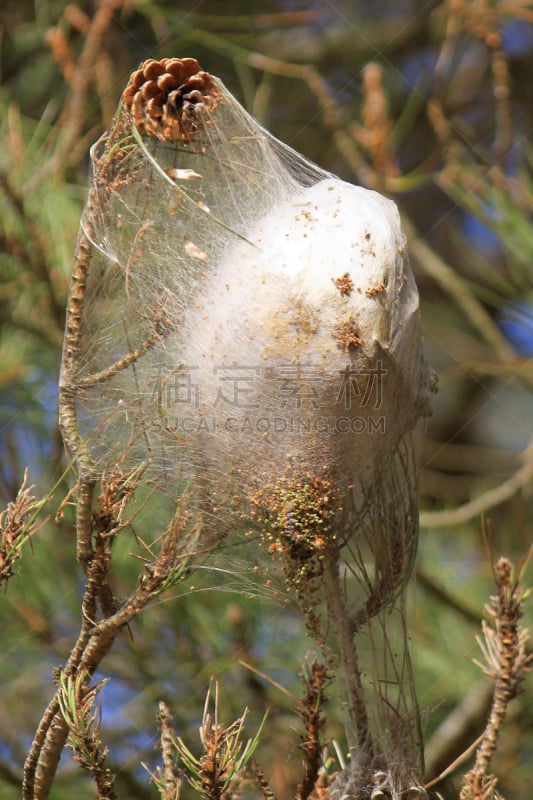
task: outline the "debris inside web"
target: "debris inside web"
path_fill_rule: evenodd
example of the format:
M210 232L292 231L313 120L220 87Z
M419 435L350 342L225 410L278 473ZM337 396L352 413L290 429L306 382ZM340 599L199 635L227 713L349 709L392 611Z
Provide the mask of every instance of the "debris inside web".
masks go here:
M404 625L403 592L416 552L418 451L431 391L431 376L422 353L417 294L396 206L378 194L346 183L316 167L259 127L217 79L201 70L195 58L148 60L132 75L112 125L92 149L92 176L80 230L70 294L61 379L61 421L64 438L82 476L91 480L117 465L142 468L159 513L172 514L174 499L186 492L195 515L198 546L206 552L231 539L256 549L260 575L278 567L305 614L309 630L325 648L334 648L346 682L347 734L353 764L336 785L341 797L423 797L417 749L420 743Z

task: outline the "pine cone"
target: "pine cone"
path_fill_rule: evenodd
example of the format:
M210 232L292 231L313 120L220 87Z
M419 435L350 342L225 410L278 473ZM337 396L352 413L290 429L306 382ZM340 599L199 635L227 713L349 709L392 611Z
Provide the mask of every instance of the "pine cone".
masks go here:
M217 107L220 97L219 88L210 74L201 70L198 61L193 58L164 58L159 61L152 59L145 61L138 70L132 73L130 81L123 94L126 107L130 113L134 123L139 130L162 141L190 141L200 129L209 124L209 114Z

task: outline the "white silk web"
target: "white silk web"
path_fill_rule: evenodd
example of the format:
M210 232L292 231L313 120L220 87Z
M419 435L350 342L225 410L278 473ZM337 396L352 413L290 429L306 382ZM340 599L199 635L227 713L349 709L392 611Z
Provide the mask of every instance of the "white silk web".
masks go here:
M347 738L353 754L352 766L338 778L333 791L358 797L421 798L417 713L407 650L402 595L416 551L418 450L432 382L422 351L417 293L395 204L377 194L343 182L313 165L263 130L215 78L200 70L195 59L147 61L134 73L111 127L92 149L92 178L81 226L69 304L61 383L63 433L81 472L96 479L104 469L142 467L151 492L171 515L175 498L186 492L195 515L199 547L207 551L228 540L256 547L260 575L279 568L304 611L309 629L323 646L335 649L347 686Z

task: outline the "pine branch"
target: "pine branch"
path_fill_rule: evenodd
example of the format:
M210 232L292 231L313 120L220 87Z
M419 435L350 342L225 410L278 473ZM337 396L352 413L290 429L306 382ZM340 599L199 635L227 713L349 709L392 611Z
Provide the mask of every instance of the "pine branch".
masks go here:
M115 777L106 765L108 748L103 746L100 737L100 713L94 709L95 700L106 681L100 681L92 688L87 674L81 672L74 676L59 675L59 690L57 698L61 715L68 726L68 745L74 752L74 757L92 776L96 786L99 800L117 800L114 785Z
M10 502L0 515L0 582L6 585L14 573L14 564L21 556L21 550L25 543L31 539L44 522L36 523L36 512L44 503L37 503L35 497L31 494L33 487L27 487L28 470L26 469L22 483L14 501Z

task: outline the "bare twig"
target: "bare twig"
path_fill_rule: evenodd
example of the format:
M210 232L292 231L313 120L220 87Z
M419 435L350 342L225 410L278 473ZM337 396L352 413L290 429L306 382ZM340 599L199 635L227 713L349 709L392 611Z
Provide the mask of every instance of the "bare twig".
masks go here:
M337 638L343 675L345 676L348 699L348 712L350 724L347 730L349 737L348 745L370 764L375 754L375 748L370 729L358 655L353 643L355 632L353 621L346 606L345 598L340 579L338 559L328 552L324 565L324 580L328 609Z
M175 741L174 733L172 729L172 717L167 705L162 701L160 701L157 716L158 725L160 732L160 736L163 764L162 773L158 784L161 794L162 800L178 800L182 782L176 766L175 749L174 741Z
M251 759L251 766L256 783L260 789L263 796L264 800L275 800L275 796L266 778L262 769L255 759Z
M452 710L439 726L427 742L424 753L427 776L434 776L439 773L426 787L434 785L459 766L460 755L458 754L483 726L490 706L493 690L493 684L487 678L474 685ZM480 743L482 737L477 737L473 744L466 749L467 757L471 756L473 751Z
M153 322L154 330L135 348L131 350L128 354L111 365L96 373L81 377L77 381L77 385L80 389L84 389L106 381L122 370L126 369L137 361L159 342L163 337L171 332L171 327L163 322L156 319Z
M512 476L502 483L478 497L454 509L430 512L420 512L420 524L425 527L446 527L463 524L468 521L485 513L491 509L509 500L516 494L530 483L533 477L533 445L525 451L524 457L525 463Z
M425 784L425 788L428 789L437 785L467 761L471 757L475 750L479 745L483 737L481 735L458 756L436 777ZM440 799L441 795L436 795Z
M92 257L91 243L87 234L82 231L78 244L77 253L73 269L67 305L67 317L64 344L62 369L59 384L59 423L65 445L76 462L79 479L77 498L76 528L77 558L86 573L93 554L91 538L92 528L92 502L96 478L94 461L85 441L82 437L78 428L76 407L77 397L76 381L81 343L82 318L85 299L87 279ZM89 217L90 203L86 212ZM86 224L90 228L89 218Z
M419 562L416 567L416 583L443 606L446 606L462 617L466 622L480 626L482 617L475 609L456 596L430 574L424 570Z
M304 724L306 734L302 742L302 748L305 755L303 781L297 786L296 800L307 800L314 789L319 776L322 746L321 741L321 730L324 724L323 708L325 701L324 691L330 679L324 664L314 662L309 664L302 676L305 692L297 707L297 712Z

